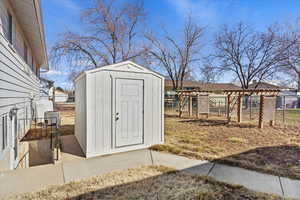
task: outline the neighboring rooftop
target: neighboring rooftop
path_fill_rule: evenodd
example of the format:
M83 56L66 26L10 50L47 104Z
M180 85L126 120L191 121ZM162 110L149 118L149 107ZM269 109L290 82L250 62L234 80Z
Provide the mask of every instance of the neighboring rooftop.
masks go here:
M227 90L238 90L242 89L238 86L231 83L202 83L198 81L184 81L183 84L184 89L189 88L204 90L214 91ZM173 85L171 80L165 80L165 87L172 87Z
M249 85L249 89L253 89L266 90L271 90L269 89L274 90L274 89L277 90L288 90L292 89L284 86L281 86L277 85L264 82L262 82L257 85L257 82L255 82Z

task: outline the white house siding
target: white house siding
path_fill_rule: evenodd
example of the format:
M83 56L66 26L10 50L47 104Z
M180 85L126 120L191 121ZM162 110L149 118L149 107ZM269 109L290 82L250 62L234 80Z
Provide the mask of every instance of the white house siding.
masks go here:
M39 80L31 69L29 65L27 65L22 57L24 53L22 49L25 40L20 27L15 16L6 0L2 0L0 3L0 116L10 115L9 114L10 109L16 106L18 109L18 119L29 119L31 118L31 108L30 97L34 97L34 101L39 98L40 85ZM6 17L7 10L9 10L13 17L13 32L15 32L13 36L13 45L10 45L4 34L4 26L7 24ZM0 152L0 170L7 169L7 161L10 155L9 148ZM29 128L30 123L29 120L23 120L23 123L19 120L18 127L18 132L22 137ZM11 147L13 138L11 138L11 121L8 117L8 125L9 144ZM30 48L28 44L28 52L30 52ZM22 155L18 156L22 158Z
M67 102L68 98L68 94L64 92L56 90L55 93L55 102L58 103L63 103Z

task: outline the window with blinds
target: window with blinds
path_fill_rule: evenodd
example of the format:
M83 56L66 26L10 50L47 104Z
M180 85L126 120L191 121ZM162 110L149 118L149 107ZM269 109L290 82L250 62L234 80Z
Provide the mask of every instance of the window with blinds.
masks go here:
M8 144L8 136L7 121L7 116L2 116L1 119L1 128L0 132L1 130L0 136L1 150L3 151L7 148Z

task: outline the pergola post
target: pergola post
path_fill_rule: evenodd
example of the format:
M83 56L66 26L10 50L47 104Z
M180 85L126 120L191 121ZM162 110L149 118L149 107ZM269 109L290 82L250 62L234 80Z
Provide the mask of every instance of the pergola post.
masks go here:
M230 93L227 97L227 109L226 107L227 111L226 113L227 115L227 120L230 121L230 107L231 101L231 97Z
M197 106L196 117L199 118L200 118L200 99L198 94L197 97Z
M261 95L260 97L260 101L259 116L259 128L262 129L263 127L263 122L264 118L263 120L264 115L263 110L264 112L264 95Z
M249 114L250 116L249 117L251 122L252 118L252 99L250 95L249 98Z
M192 100L192 96L187 97L189 98L188 101L189 99L188 108L189 117L192 117L193 113L193 109Z
M238 102L236 103L238 103L237 107L238 105L237 112L237 119L238 123L241 123L242 121L242 97L240 94L238 97Z

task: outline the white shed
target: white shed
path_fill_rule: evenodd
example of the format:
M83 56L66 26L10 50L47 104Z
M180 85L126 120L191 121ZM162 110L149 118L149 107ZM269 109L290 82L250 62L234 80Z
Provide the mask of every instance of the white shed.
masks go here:
M130 61L127 61L83 72L75 80L75 109L76 113L75 126L75 135L86 157L90 157L150 147L155 144L162 144L164 141L164 77L157 73Z

